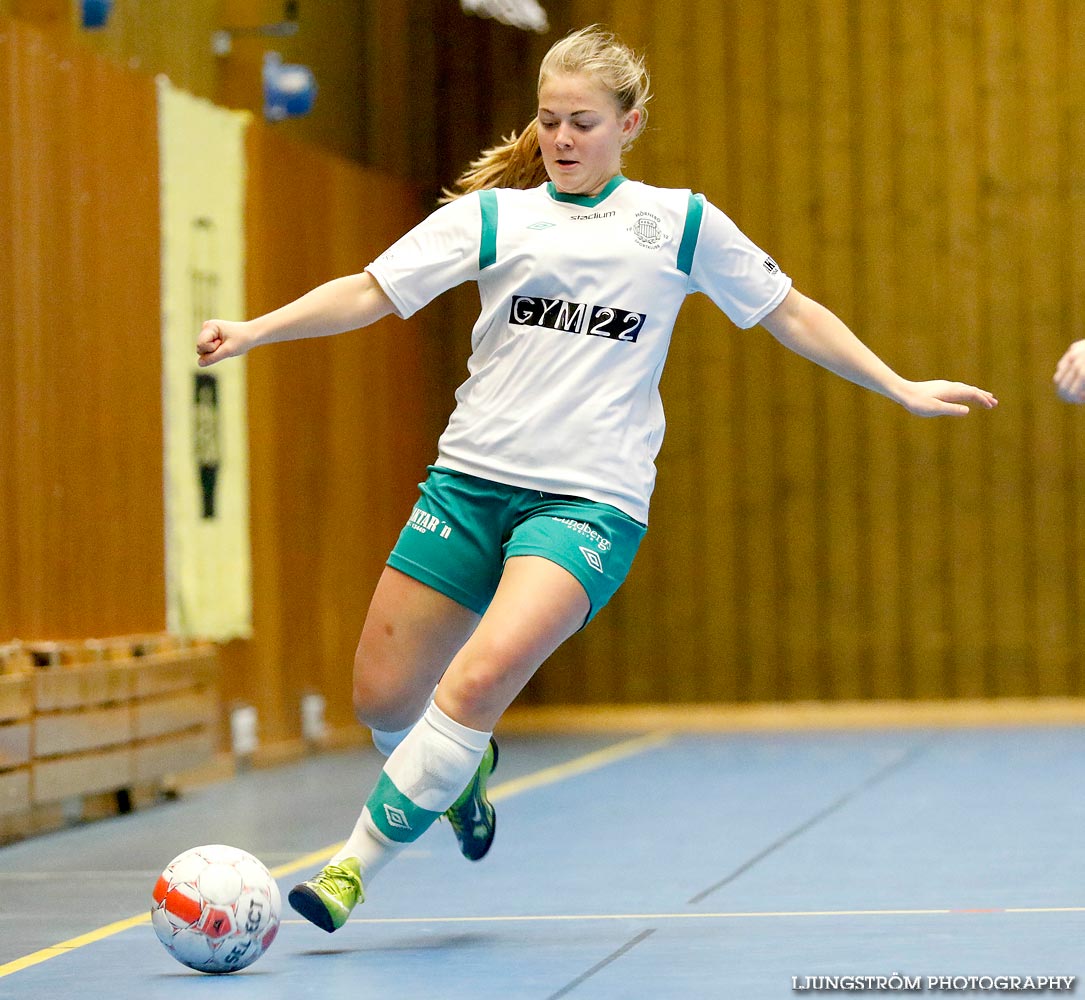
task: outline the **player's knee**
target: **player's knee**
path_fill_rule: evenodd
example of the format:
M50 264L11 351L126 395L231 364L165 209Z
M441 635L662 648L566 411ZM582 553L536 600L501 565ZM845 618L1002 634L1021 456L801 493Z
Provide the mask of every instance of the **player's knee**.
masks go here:
M353 675L352 698L355 716L363 724L372 728L385 729L395 729L397 718L397 693L389 689L387 682L380 679L380 672L373 669L360 648L355 656Z
M352 699L355 716L364 726L387 732L395 732L413 724L424 710L433 689L421 681L415 683L398 671L382 670L378 661L373 657L366 657L360 648L355 657L352 690Z
M506 675L499 658L481 655L456 664L455 672L447 675L442 684L446 702L453 708L453 717L461 719L475 719L488 717L502 712L507 693L505 679Z
M353 706L355 715L359 722L370 728L392 731L402 728L401 719L402 712L394 700L382 692L363 682L359 683L356 679L353 691Z
M408 726L414 720L410 717L411 713L405 706L404 699L397 699L365 683L356 681L353 690L353 706L355 715L359 722L370 728L391 732Z

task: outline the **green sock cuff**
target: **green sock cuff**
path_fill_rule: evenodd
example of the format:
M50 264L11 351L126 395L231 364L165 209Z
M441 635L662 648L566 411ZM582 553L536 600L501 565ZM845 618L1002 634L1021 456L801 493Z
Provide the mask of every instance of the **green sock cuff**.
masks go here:
M390 840L400 843L409 843L417 840L441 814L420 807L400 791L383 770L376 785L367 802L366 806L374 824L380 833Z

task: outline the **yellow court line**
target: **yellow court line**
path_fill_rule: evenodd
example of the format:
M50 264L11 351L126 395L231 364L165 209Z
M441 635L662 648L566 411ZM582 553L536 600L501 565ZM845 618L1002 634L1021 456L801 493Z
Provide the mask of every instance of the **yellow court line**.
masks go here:
M494 786L490 793L491 800L496 801L597 769L627 757L664 744L672 738L670 732L660 731L629 739L575 759L564 764L548 767L525 777ZM0 978L68 953L75 949L111 936L138 925L149 922L149 912L109 924L96 930L4 964L0 966ZM339 849L341 842L269 870L277 878L321 864Z
M665 744L673 738L673 733L667 730L660 730L626 740L559 765L551 766L519 779L514 779L495 786L489 797L493 801L498 801L584 773L601 768L625 758Z
M33 953L0 966L0 978L67 953L81 947L109 937L135 926L149 922L150 918L149 912L112 923L95 930Z
M518 779L514 779L495 785L489 791L490 801L496 802L600 768L625 758L665 744L674 737L669 731L658 731L625 740L558 765L547 767ZM270 870L274 877L279 878L307 868L321 865L341 848L342 841Z

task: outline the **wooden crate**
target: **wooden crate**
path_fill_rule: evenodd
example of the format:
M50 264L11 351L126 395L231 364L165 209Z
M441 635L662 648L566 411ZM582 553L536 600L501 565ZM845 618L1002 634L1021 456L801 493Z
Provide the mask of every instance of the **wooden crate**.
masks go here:
M33 758L31 764L31 801L38 806L124 789L132 783L130 696L130 673L121 662L106 661L84 643L48 644L35 644L35 662L45 664L34 671Z
M169 780L186 771L198 769L211 761L217 749L219 726L219 696L217 688L217 652L214 647L205 646L154 653L144 657L133 667L131 709L134 763L137 781L148 782Z
M22 642L16 641L0 644L0 676L15 673L28 673L33 667L33 658Z
M113 662L95 662L44 668L34 672L34 708L37 713L64 710L77 710L114 703L119 704L129 703L131 695L131 671L123 661Z
M218 670L218 656L216 647L206 644L152 653L126 663L131 679L131 697L135 700L176 692L217 686Z
M135 783L144 784L168 783L176 776L203 766L213 759L217 745L217 732L211 727L201 727L138 743L133 748L133 771Z
M29 719L34 713L33 680L30 675L18 673L0 675L0 721L8 721Z
M32 724L30 717L26 716L21 720L0 723L0 816L15 815L29 810L31 801L30 795ZM6 678L0 676L0 685Z
M12 642L0 645L0 843L61 828L76 815L86 818L117 814L135 800L147 802L187 771L201 769L215 758L219 740L218 648L157 633L68 642Z
M0 773L27 766L31 761L32 723L28 718L26 721L0 723Z
M28 813L31 807L30 786L30 767L25 766L0 772L0 816L15 816Z
M66 799L79 798L97 793L119 791L133 785L134 776L131 746L126 744L109 750L48 758L35 758L32 765L32 801L36 805L59 802Z
M88 708L72 711L41 713L34 718L34 758L46 758L123 745L131 742L131 707L123 703L109 706Z
M18 673L0 673L0 816L13 816L28 812L30 808L30 765L32 745L33 694L32 677Z
M218 694L213 688L205 687L133 702L131 706L131 732L134 740L142 740L190 730L196 728L208 728L212 723L217 725L218 713Z
M127 792L135 785L159 784L189 769L201 768L215 753L218 732L217 649L209 644L190 644L156 635L86 641L79 650L39 647L38 661L47 660L49 665L33 671L33 746L31 800L36 805L111 792Z
M192 645L191 641L180 639L167 633L148 633L100 639L88 639L82 644L92 660L130 660L183 648Z

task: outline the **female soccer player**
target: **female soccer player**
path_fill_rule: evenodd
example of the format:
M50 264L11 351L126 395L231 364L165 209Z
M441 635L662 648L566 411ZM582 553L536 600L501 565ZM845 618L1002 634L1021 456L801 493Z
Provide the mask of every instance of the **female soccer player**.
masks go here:
M199 364L210 365L270 342L334 334L363 327L389 314L408 317L443 292L469 279L478 283L482 309L473 331L469 370L417 503L380 578L364 624L354 664L354 706L388 760L348 840L320 873L291 891L289 901L303 916L329 932L341 927L379 869L442 814L448 815L466 857L480 859L492 843L495 819L485 786L498 757L491 730L546 657L597 614L624 580L644 533L664 424L658 384L676 316L687 294L703 291L742 329L762 324L781 344L853 382L884 395L918 415L957 415L997 405L991 393L956 381L908 381L891 370L830 311L798 292L777 264L704 197L626 179L621 158L645 125L648 78L642 59L596 25L556 42L540 65L537 116L518 139L482 154L440 208L358 274L329 281L286 306L249 322L207 321L198 336Z

